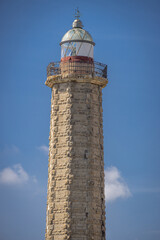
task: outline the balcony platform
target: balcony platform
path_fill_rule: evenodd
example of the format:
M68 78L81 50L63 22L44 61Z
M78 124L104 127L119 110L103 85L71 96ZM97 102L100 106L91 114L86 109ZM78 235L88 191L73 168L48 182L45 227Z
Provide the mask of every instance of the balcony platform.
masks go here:
M83 62L79 61L73 62L68 61L66 62L53 62L48 65L47 70L47 79L45 83L48 87L52 88L54 84L60 83L73 82L86 83L86 82L98 85L102 87L103 88L107 85L108 81L107 76L107 65L93 61L93 62L87 61L89 62Z

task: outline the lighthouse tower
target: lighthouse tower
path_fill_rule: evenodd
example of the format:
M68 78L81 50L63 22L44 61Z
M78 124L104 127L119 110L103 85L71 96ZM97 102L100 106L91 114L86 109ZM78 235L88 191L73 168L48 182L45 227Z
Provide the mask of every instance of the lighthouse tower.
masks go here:
M101 63L95 62L93 56L95 44L90 34L84 29L78 13L70 30L64 35L61 41L61 58L60 62L54 62L50 63L47 69L47 79L45 84L52 89L50 126L49 149L48 182L47 204L46 223L46 232L45 239L48 240L105 240L105 208L104 185L104 170L103 147L103 130L102 107L102 88L106 86L107 82L107 66Z

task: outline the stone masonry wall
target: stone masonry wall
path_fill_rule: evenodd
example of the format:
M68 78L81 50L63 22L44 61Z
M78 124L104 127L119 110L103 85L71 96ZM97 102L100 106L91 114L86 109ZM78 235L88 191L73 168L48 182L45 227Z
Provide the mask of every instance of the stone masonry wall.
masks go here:
M51 109L50 132L49 157L48 176L48 193L47 208L46 231L46 240L62 240L66 239L75 240L105 240L105 209L104 186L104 172L103 149L103 134L102 111L102 91L100 86L94 84L88 83L67 82L53 85L52 90Z

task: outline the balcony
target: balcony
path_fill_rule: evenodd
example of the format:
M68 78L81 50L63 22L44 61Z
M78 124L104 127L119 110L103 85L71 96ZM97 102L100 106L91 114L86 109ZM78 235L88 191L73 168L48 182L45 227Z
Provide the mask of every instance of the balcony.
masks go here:
M83 61L77 60L75 61L70 61L52 62L48 65L47 70L47 78L46 85L50 87L52 87L55 83L72 81L83 82L89 82L97 84L102 86L103 88L108 83L107 76L107 65L94 61Z

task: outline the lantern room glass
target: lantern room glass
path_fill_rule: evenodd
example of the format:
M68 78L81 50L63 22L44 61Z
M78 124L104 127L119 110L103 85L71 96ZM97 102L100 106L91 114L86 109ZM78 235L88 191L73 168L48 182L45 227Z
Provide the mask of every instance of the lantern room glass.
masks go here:
M77 42L79 41L73 42L75 41L71 42L63 43L61 46L61 58L62 58L70 56L84 56L88 57L93 58L93 52L94 46L91 44L87 42L81 42L83 41Z

